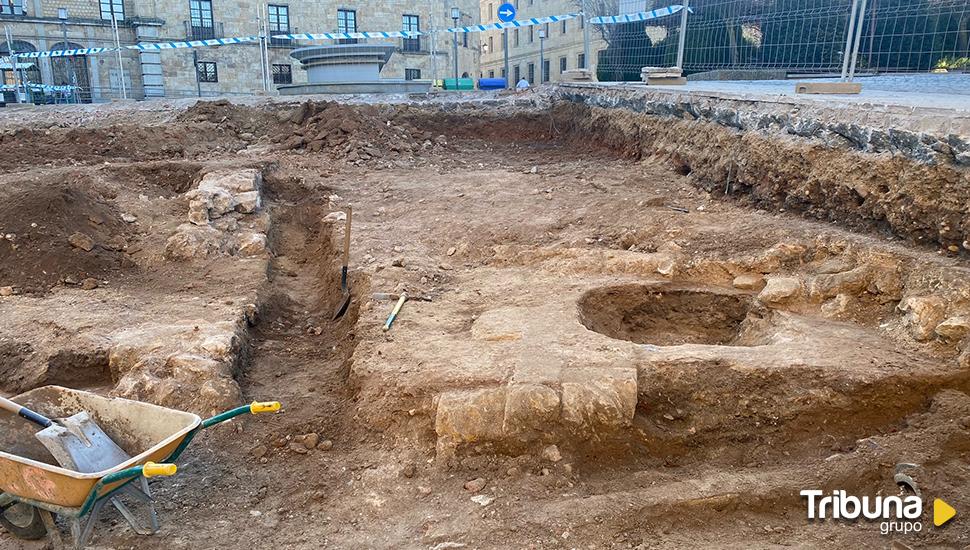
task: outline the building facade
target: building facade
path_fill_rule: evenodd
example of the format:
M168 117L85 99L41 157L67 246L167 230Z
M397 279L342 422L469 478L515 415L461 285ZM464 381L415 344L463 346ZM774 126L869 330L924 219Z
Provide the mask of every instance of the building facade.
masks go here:
M268 4L247 0L0 0L0 21L11 38L0 37L0 58L11 50L18 53L62 49L114 47L116 38L111 19L118 20L117 39L120 45L252 36L258 34L260 20L268 22L268 34L417 30L424 31L453 27L452 7L460 8L460 26L478 23L479 0L343 0L273 0ZM255 43L155 51L124 50L120 58L115 52L83 56L48 58L20 58L16 67L8 62L0 65L4 85L18 81L57 86L76 86L83 101L101 101L122 96L122 85L127 97L186 97L262 93L265 86L259 46ZM408 39L365 40L392 43L398 48L382 71L384 78L430 79L451 77L453 70L453 35L441 32L434 35ZM306 82L305 72L289 54L294 48L321 42L271 39L268 46L269 90L274 94L276 85ZM460 34L457 47L460 73L478 74L479 44Z
M584 21L581 17L555 23L511 29L507 29L510 78L513 84L523 77L533 85L543 82L560 82L564 71L574 69L591 69L595 75L598 52L606 48L606 43L595 28L589 29L590 44L589 51L590 59L586 59L584 47ZM504 77L505 30L479 32L482 51L480 77ZM580 12L581 0L510 0L517 8L517 20ZM497 11L503 0L482 0L480 17L483 22L498 22ZM545 38L540 38L540 30L545 34Z

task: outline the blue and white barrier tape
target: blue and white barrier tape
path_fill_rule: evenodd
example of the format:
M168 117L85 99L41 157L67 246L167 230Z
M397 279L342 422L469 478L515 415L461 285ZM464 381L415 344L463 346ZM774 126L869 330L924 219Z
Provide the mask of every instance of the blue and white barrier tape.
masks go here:
M524 27L558 22L579 17L578 13L558 15L505 22L501 22L451 28L445 30L449 33L458 33L479 32L491 30Z
M260 36L235 37L188 41L158 42L146 42L117 48L113 47L14 53L13 58L40 58L91 55L127 50L153 51L252 43L260 41ZM434 34L430 31L379 31L375 32L278 34L269 36L275 39L308 40L336 40L382 38L413 38ZM553 23L580 17L579 12L505 22L500 22L444 29L448 33L466 33L524 27ZM683 10L683 5L673 5L648 12L611 16L594 17L588 20L593 24L612 24L644 21L672 15ZM5 62L9 62L10 57L0 58ZM694 11L688 7L689 13Z
M134 45L122 47L128 49L137 49L142 51L151 50L163 50L228 45L257 42L260 36L246 36L239 37L212 39L188 41L163 42L151 43L141 43Z
M356 39L379 38L413 38L429 34L429 32L415 31L389 31L383 32L379 31L377 32L332 33L311 33L289 34L271 35L270 38L279 39L306 40L335 40Z
M27 83L27 87L32 90L55 91L73 91L77 87L68 85L50 85L31 83ZM22 86L6 85L0 85L0 91L15 91L22 88Z
M681 5L674 5L647 12L641 12L612 16L602 16L589 19L589 22L593 24L613 24L635 22L650 20L668 16L679 12L685 7ZM688 7L688 12L693 13L692 9Z

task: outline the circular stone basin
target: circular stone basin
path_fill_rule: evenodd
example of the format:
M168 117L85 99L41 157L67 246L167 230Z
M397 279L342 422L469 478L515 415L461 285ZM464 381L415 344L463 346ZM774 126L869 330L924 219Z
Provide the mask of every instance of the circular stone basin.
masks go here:
M580 322L589 329L613 338L644 344L670 346L684 344L735 345L751 304L751 297L746 294L723 289L689 289L637 284L629 284L597 288L586 292L578 302Z

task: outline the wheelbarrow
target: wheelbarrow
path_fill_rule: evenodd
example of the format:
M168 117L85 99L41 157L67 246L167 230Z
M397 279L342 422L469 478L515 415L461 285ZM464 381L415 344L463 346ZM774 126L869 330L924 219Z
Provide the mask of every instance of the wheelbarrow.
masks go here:
M49 417L67 417L82 410L87 412L131 458L105 471L84 474L56 466L51 455L34 436L35 426L12 414L0 411L0 524L15 537L30 540L40 539L49 534L59 544L60 535L54 522L54 515L69 520L75 548L85 548L104 505L111 503L137 533L146 535L158 532L159 526L147 478L172 475L176 472L175 462L200 431L244 414L279 411L278 402L256 403L236 408L205 420L194 414L121 398L108 398L82 391L48 385L17 396L14 400ZM145 503L148 510L148 526L143 525L120 499L123 494Z

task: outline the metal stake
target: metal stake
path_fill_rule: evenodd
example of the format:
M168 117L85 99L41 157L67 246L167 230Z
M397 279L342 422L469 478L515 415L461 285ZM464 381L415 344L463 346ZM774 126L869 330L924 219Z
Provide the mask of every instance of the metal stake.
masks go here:
M509 78L510 80L510 71L509 48L509 31L506 27L503 31L504 64L504 76L506 83L506 88L511 88Z
M677 67L682 70L684 65L684 58L686 41L687 23L689 8L689 0L684 0L683 4L678 41L677 63Z
M861 38L867 0L862 0L856 24L855 37L851 58L848 79L849 83L853 80L855 72Z
M841 78L843 82L847 80L850 60L850 56L852 55L852 38L854 33L858 3L859 0L853 0L851 7L850 16L848 26L844 51L843 64Z
M115 38L115 44L117 51L117 55L121 90L123 99L127 99L127 95L122 58L122 53L120 43L120 39L117 18L117 14L112 13L112 26Z

